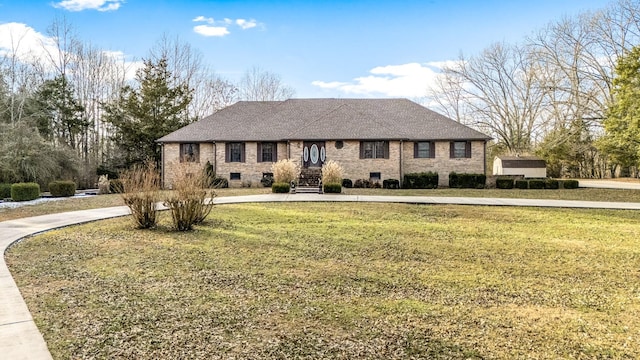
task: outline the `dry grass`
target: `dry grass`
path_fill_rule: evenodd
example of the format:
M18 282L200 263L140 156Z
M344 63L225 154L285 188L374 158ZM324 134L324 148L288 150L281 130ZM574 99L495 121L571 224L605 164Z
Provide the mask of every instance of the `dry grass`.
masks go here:
M632 211L545 209L496 207L353 204L286 204L220 205L212 218L188 234L164 231L170 224L161 224L160 231L132 230L125 220L113 220L55 231L24 241L9 250L6 259L55 358L69 358L356 359L543 359L640 358L640 272L640 213Z

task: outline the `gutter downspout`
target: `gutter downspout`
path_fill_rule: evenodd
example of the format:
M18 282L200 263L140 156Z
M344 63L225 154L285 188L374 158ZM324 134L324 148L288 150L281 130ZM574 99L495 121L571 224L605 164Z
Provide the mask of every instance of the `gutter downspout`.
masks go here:
M403 176L403 157L404 159L403 153L404 155L403 146L403 140L401 139L399 145L400 143L399 160L399 180L400 188L402 188Z
M161 183L163 190L165 187L165 168L166 170L165 161L165 148L164 143L161 143Z
M483 144L484 148L484 159L483 163L484 173L486 176L487 172L487 152L486 154L487 146L487 141L485 140Z
M213 166L214 174L217 174L217 145L215 141L212 142L213 150Z

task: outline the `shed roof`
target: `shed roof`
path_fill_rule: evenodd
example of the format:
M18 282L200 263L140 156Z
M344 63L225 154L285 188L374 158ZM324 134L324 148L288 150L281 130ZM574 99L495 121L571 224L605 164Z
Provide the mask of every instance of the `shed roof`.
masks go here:
M157 142L263 141L344 139L343 140L391 139L422 140L489 140L490 137L407 99L290 99L283 101L258 102L254 101L242 101L221 110L201 120L186 126L159 139Z

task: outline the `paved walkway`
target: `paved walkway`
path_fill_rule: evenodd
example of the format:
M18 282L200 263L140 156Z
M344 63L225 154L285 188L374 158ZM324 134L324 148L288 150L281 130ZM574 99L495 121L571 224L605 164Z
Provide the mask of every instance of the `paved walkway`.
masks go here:
M216 204L272 202L379 202L425 204L451 204L472 205L582 208L620 209L629 210L640 210L640 203L522 199L488 198L433 197L415 196L382 196L295 194L267 194L231 197L222 197L214 199ZM37 328L29 311L10 273L2 255L0 262L0 357L8 359L25 359L36 360L52 358L41 334ZM78 211L40 216L15 220L0 222L0 248L3 254L10 245L24 237L57 228L82 223L128 215L129 211L126 206Z

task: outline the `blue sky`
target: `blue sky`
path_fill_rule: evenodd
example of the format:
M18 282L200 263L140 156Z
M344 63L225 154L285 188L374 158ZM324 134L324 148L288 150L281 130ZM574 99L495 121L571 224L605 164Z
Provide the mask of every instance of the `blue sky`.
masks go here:
M608 5L610 0L461 0L387 1L383 0L335 1L214 1L125 0L0 0L0 50L9 46L10 34L29 33L25 38L46 37L46 28L57 18L64 18L73 26L81 40L106 50L121 52L130 60L145 58L150 48L165 34L187 42L203 53L208 64L221 76L236 82L245 71L254 66L279 74L285 82L296 90L296 97L419 97L426 93L426 87L440 63L457 59L460 54L472 55L496 41L517 42L554 20L586 11L596 11ZM38 46L38 41L26 39L23 46Z

